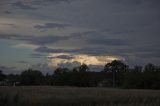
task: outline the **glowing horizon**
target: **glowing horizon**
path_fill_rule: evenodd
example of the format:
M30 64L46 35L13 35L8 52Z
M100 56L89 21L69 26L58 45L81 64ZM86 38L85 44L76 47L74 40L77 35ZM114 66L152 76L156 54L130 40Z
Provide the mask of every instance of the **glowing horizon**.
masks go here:
M61 53L50 53L48 57L49 63L48 61L49 66L54 67L58 67L62 65L69 64L70 64L70 68L71 66L72 68L79 65L83 64L83 63L87 65L92 65L103 66L108 63L114 60L125 60L124 58L117 56L95 56L84 54L77 54Z

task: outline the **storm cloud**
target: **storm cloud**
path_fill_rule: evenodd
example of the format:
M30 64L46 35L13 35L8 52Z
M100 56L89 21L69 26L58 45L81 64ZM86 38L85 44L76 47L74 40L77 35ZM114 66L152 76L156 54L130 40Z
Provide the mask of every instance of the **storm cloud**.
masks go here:
M62 53L71 54L69 55L60 55L54 58L64 59L69 60L74 58L74 56L81 55L85 56L86 55L90 57L95 56L115 56L123 58L125 62L131 65L136 65L138 64L143 65L149 62L156 64L160 64L160 51L159 47L160 43L159 41L160 37L160 12L159 14L160 6L160 0L28 0L2 0L0 3L0 49L6 48L3 53L6 54L13 48L17 50L17 57L13 56L13 60L20 61L25 60L29 61L28 65L37 63L36 67L41 66L39 61L46 61L42 64L47 64L55 57L47 57L51 54L58 53L56 54ZM62 63L61 66L70 66L80 63L75 61L72 63L74 64L66 62L66 64ZM7 55L5 61L7 67L7 61L10 61ZM13 67L20 67L18 65L10 66ZM23 59L16 60L16 58L21 58ZM4 55L0 58L4 59ZM31 60L26 60L29 58Z

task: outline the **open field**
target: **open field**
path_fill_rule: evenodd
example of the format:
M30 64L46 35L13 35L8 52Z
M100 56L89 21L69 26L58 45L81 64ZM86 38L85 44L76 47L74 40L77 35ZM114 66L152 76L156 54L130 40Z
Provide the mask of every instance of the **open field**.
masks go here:
M66 87L62 87L42 86L27 86L7 87L2 87L1 85L0 90L0 106L160 106L160 90L125 90L121 89L103 88L86 88Z

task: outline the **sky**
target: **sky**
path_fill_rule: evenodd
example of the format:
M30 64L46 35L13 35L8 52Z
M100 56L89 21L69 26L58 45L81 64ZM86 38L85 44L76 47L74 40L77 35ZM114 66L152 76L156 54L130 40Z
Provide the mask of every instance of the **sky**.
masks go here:
M120 60L131 66L138 65L144 65L148 63L159 65L160 61L160 0L0 0L0 70L2 70L6 73L19 73L28 68L31 68L43 71L44 73L53 71L56 67L63 67L72 68L84 63L90 66L93 70L104 66L105 64L114 60Z

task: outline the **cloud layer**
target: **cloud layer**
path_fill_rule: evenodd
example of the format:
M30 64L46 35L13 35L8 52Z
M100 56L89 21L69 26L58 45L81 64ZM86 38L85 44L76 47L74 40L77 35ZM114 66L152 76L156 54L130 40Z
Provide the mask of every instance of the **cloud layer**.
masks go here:
M48 63L53 66L70 66L77 65L85 61L89 65L104 65L104 63L108 62L110 57L118 59L125 59L126 62L131 65L136 65L138 64L143 65L149 62L156 64L160 64L160 51L159 47L160 31L160 16L159 12L160 8L160 4L159 0L27 0L2 0L0 3L0 41L4 41L5 41L6 45L4 43L0 42L0 49L6 48L6 55L10 48L15 48L17 51L17 57L13 57L16 61L20 61L24 60L28 57L30 62L25 64L33 63L34 64L45 64L46 67ZM20 58L19 53L23 55L21 60L16 60L16 58ZM7 55L6 56L5 61L10 61ZM13 67L19 67L18 66L10 66ZM1 64L4 61L0 61ZM38 61L44 61L41 63ZM94 62L91 61L93 58ZM48 61L48 56L50 58Z

